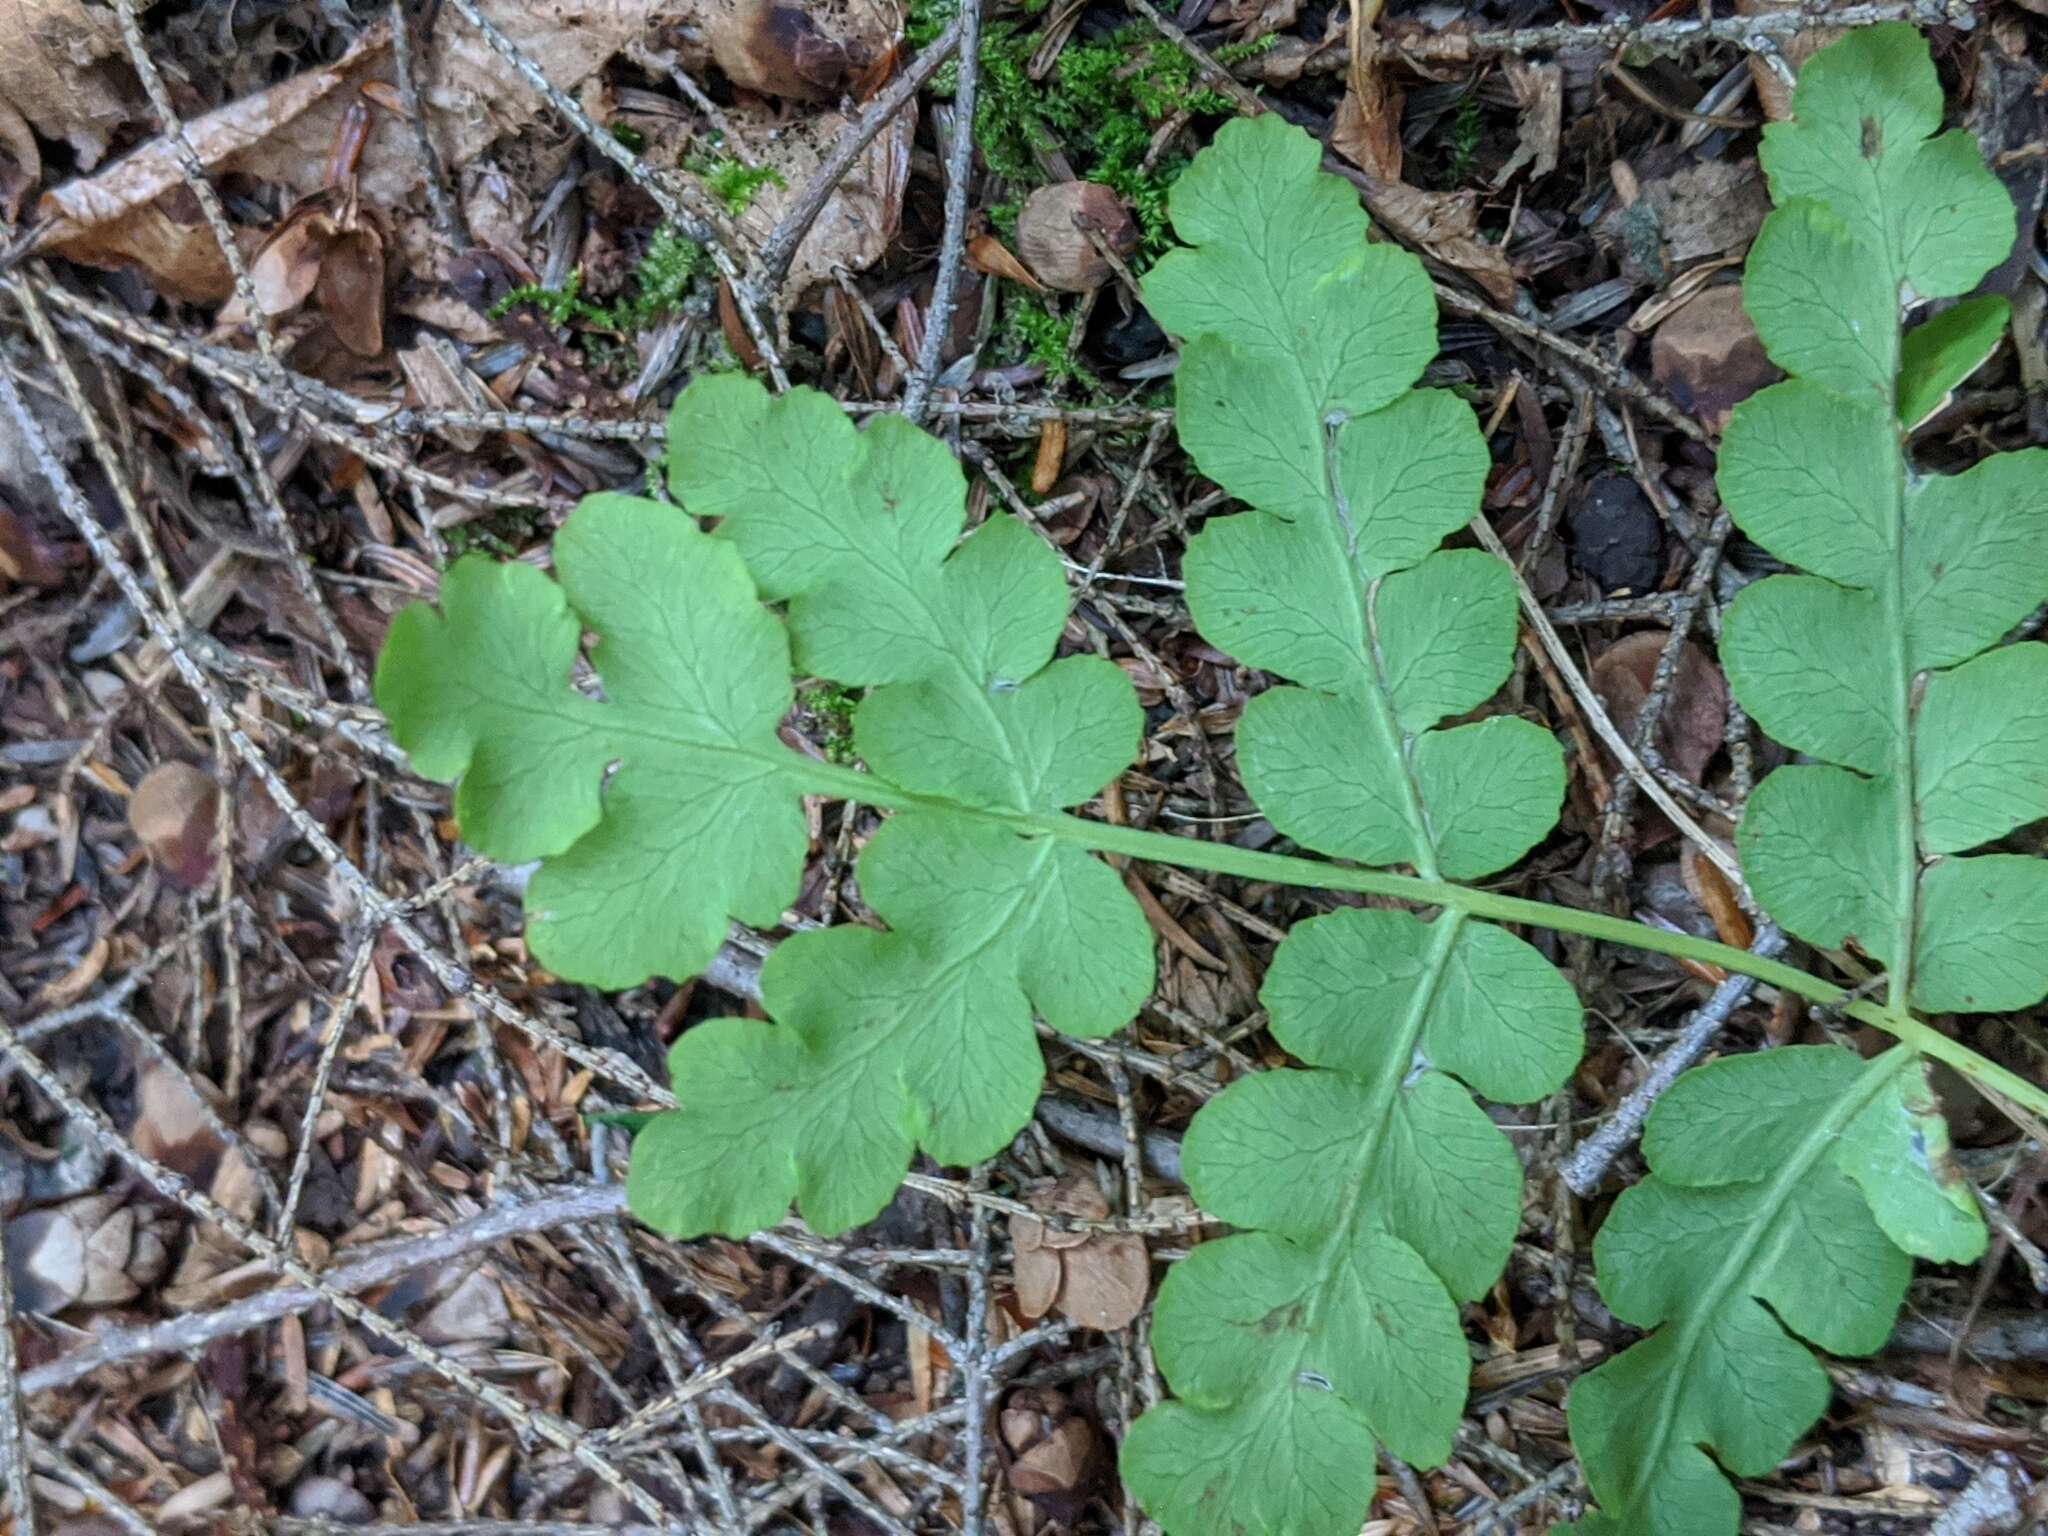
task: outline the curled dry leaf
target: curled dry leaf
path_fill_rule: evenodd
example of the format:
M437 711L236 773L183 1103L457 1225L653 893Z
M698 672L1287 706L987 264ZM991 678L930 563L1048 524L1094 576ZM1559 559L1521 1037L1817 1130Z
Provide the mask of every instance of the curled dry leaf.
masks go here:
M192 764L166 761L148 772L134 790L128 806L129 824L153 861L175 887L189 892L207 885L213 873L219 790L213 778Z
M965 256L967 264L974 271L1015 281L1035 291L1044 291L1044 285L994 234L985 232L968 241Z
M45 194L37 210L48 223L38 247L96 266L138 265L168 293L193 301L221 301L230 291L227 269L194 208L182 215L172 204L185 193L176 149L159 136L95 175L75 179ZM364 96L382 100L394 81L388 24L367 27L343 57L187 122L187 135L202 165L217 172L235 171L303 197L327 185L331 153L346 110ZM431 37L419 39L420 96L436 146L447 166L467 167L501 136L515 133L547 109L544 100L453 7L438 7ZM480 11L561 89L573 97L590 77L659 22L697 35L716 0L480 0ZM414 270L432 272L443 258L422 212L424 195L412 129L398 114L373 112L358 174L362 204L389 216L399 252ZM79 0L0 0L0 36L9 5L28 17L86 12ZM40 128L36 111L8 88L5 60L0 60L0 94ZM369 270L361 260L350 262L347 276L360 280ZM80 23L79 36L95 36L89 24Z
M808 102L836 101L887 60L900 38L900 13L880 0L713 0L705 8L701 32L712 59L737 86L762 94Z
M313 297L337 340L360 357L376 357L382 352L387 279L386 234L381 221L353 196L332 190L302 199L265 242L250 265L250 277L259 305L268 316L286 314Z
M1032 1530L1047 1518L1059 1526L1071 1528L1107 1470L1102 1437L1091 1422L1078 1414L1063 1394L1046 1389L1023 1388L1011 1395L1001 1410L997 1426L1004 1447L1011 1453L1005 1476L1016 1498L1011 1503L1017 1529Z
M1350 7L1347 22L1348 60L1345 93L1332 122L1329 147L1370 175L1392 183L1400 181L1403 159L1400 119L1406 95L1393 84L1376 50L1375 24L1381 0L1361 0Z
M184 180L176 146L159 136L94 176L74 179L44 194L36 210L44 224L37 247L97 267L137 265L172 296L196 302L219 301L232 290L229 269ZM237 157L265 145L320 104L338 95L354 98L342 89L388 53L389 29L381 24L368 29L343 59L213 111L186 125L188 138L200 162L210 168L234 165ZM307 163L324 184L334 132L350 102L344 98L325 122L326 141Z
M1437 261L1470 277L1493 301L1504 306L1513 305L1516 273L1504 250L1481 237L1478 227L1479 198L1471 192L1449 193L1425 191L1400 182L1383 181L1359 170L1351 176L1360 187L1368 210L1384 229Z
M1516 173L1527 166L1533 178L1546 176L1556 169L1560 147L1563 89L1561 66L1555 62L1535 63L1509 58L1503 67L1514 90L1520 112L1516 149L1492 180L1495 187L1503 187Z
M1742 907L1738 894L1729 880L1716 865L1703 855L1694 843L1687 841L1680 849L1680 870L1683 883L1713 922L1719 939L1738 948L1748 948L1755 938L1754 924Z
M1377 55L1374 23L1380 5L1367 3L1352 7L1347 38L1350 56L1346 92L1334 119L1328 147L1357 169L1345 173L1360 189L1368 210L1388 232L1446 265L1469 275L1497 304L1513 303L1515 274L1503 251L1478 236L1478 200L1474 194L1425 191L1402 182L1401 112L1405 100Z
M1084 181L1067 181L1038 188L1027 197L1020 212L1017 230L1019 255L1045 286L1068 292L1089 292L1108 280L1114 270L1089 237L1096 234L1119 257L1128 256L1136 247L1140 235L1135 221L1116 193L1107 186Z

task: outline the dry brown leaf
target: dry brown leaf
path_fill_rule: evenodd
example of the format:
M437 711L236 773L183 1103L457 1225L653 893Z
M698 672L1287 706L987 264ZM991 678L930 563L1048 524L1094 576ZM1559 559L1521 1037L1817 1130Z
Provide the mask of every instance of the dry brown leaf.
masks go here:
M1018 1215L1010 1219L1018 1309L1033 1320L1055 1308L1081 1326L1107 1330L1127 1326L1142 1310L1149 1290L1149 1257L1142 1239L1129 1234L1059 1228L1033 1217ZM1086 1221L1102 1221L1109 1215L1110 1205L1096 1181L1083 1175L1071 1175L1029 1191L1026 1198L1036 1210Z
M967 265L974 271L1015 281L1035 291L1044 291L1044 286L1030 270L992 233L981 233L968 242L965 254Z
M123 56L123 42L111 9L71 0L0 0L0 35L7 43L0 51L0 98L45 137L69 144L84 169L94 168L106 151L111 137L142 104L138 92L126 80L125 71L107 67L105 61Z
M1521 168L1528 167L1533 178L1548 175L1557 168L1560 143L1563 89L1561 66L1554 62L1534 64L1511 57L1503 66L1515 92L1520 112L1517 147L1492 181L1496 188L1503 187Z
M1771 52L1751 54L1748 62L1759 100L1771 121L1783 121L1792 117L1792 86L1778 71L1779 60L1794 71L1822 47L1843 35L1840 28L1810 27L1788 35L1781 34L1777 48ZM1758 15L1801 8L1805 0L1737 0L1735 8L1739 15Z
M1017 1493L1032 1499L1054 1498L1071 1494L1090 1479L1100 1444L1091 1424L1077 1416L1064 1420L1016 1459L1007 1472L1010 1483Z
M900 39L901 13L883 0L714 0L705 7L700 30L712 57L734 84L751 91L806 102L837 101L856 82L886 61Z
M194 151L210 170L239 172L302 196L324 188L344 114L366 95L379 100L392 82L389 28L381 22L366 29L343 58L210 112L186 125ZM138 265L176 298L217 301L228 294L225 263L189 237L196 220L158 218L143 212L183 183L173 145L159 136L95 176L78 178L45 194L37 210L49 223L38 246L98 266ZM502 135L516 132L547 109L544 100L453 7L441 7L431 40L422 40L420 95L443 162L465 168ZM480 10L562 90L571 96L611 58L635 42L657 21L691 31L714 0L483 0ZM400 247L415 270L432 270L437 254L425 219L406 217L424 198L416 146L409 125L393 113L373 112L357 181L364 207L393 217ZM0 0L0 17L9 4L39 13L76 9L79 0ZM33 124L37 114L17 99L13 102ZM354 343L369 341L367 325L355 332ZM0 71L0 97L13 98ZM908 138L901 152L907 177ZM196 239L212 242L203 226Z
M1107 1331L1128 1326L1143 1310L1149 1289L1150 1265L1143 1238L1130 1234L1092 1233L1087 1241L1061 1255L1064 1275L1056 1305L1063 1315L1083 1326Z
M1770 361L1743 306L1740 286L1724 285L1702 291L1660 324L1652 340L1652 373L1656 381L1681 408L1697 416L1710 431L1720 432L1737 404L1782 375Z
M197 890L209 882L213 872L219 791L213 778L192 764L172 761L159 764L145 775L130 798L127 812L131 828L168 881L181 890Z
M1139 240L1139 227L1117 194L1107 186L1084 181L1065 181L1037 188L1026 198L1018 218L1017 234L1019 254L1044 285L1066 292L1091 292L1110 278L1114 269L1089 236L1096 235L1120 258L1132 254Z
M1391 81L1377 54L1374 25L1380 8L1380 0L1359 0L1350 7L1347 29L1349 56L1346 91L1332 122L1329 147L1371 176L1390 183L1400 182L1403 160L1400 122L1405 96Z
M1348 176L1360 189L1369 211L1390 233L1446 265L1468 274L1497 304L1513 304L1515 274L1503 251L1478 237L1478 201L1474 194L1423 191L1402 182L1401 94L1391 83L1374 47L1380 0L1362 0L1352 8L1348 29L1349 62L1346 93L1333 121L1329 147L1358 169Z
M375 357L382 353L386 266L384 242L375 230L366 227L342 232L330 243L320 266L316 293L321 310L333 332L346 348L362 357Z
M1742 908L1736 891L1726 876L1689 841L1680 848L1681 879L1701 907L1711 918L1721 941L1738 948L1748 949L1755 938L1754 925Z
M1234 42L1255 40L1293 27L1299 14L1301 0L1222 0L1207 13L1204 26L1229 26Z
M281 220L266 239L249 266L251 283L259 308L267 317L291 312L312 295L320 276L322 258L335 229L333 218L323 210L300 207Z
M835 266L863 272L883 256L900 225L916 116L913 104L897 114L855 161L826 202L792 260L784 291L796 295L829 277ZM834 110L784 123L765 110L732 110L727 115L733 133L753 163L776 168L784 185L766 184L735 222L740 235L756 250L811 180L849 119Z
M1735 161L1702 161L1644 185L1641 194L1658 216L1666 260L1675 268L1726 254L1740 255L1754 237L1771 205L1762 174L1754 158Z
M226 165L240 155L267 144L316 106L331 99L362 69L388 54L389 30L381 23L368 29L344 57L334 65L300 74L256 95L228 104L187 124L187 136L200 162L210 168ZM161 137L151 140L95 176L73 179L45 194L38 206L38 215L49 222L38 245L76 256L69 246L154 202L174 188L183 189L183 174L175 145ZM334 131L348 103L344 99L326 121L321 147L300 170L317 178L302 191L324 184Z
M114 270L133 265L143 271L160 291L170 298L193 303L219 302L232 292L232 273L216 239L187 188L176 186L158 200L136 208L95 229L53 246L56 252L82 264Z
M1727 685L1719 668L1700 646L1689 640L1682 644L1655 744L1671 769L1696 784L1725 737L1728 702ZM1669 633L1663 630L1647 630L1628 635L1601 653L1591 667L1590 682L1623 735L1633 740L1638 714L1646 701Z
M1386 230L1447 266L1469 275L1493 301L1503 306L1511 306L1515 296L1515 270L1503 250L1479 237L1477 225L1479 201L1476 194L1432 192L1374 177L1367 171L1354 172L1369 211Z
M1040 1247L1025 1248L1020 1237L1017 1242L1014 1267L1014 1277L1018 1309L1026 1319L1035 1321L1050 1312L1058 1296L1063 1273L1062 1258L1057 1252Z

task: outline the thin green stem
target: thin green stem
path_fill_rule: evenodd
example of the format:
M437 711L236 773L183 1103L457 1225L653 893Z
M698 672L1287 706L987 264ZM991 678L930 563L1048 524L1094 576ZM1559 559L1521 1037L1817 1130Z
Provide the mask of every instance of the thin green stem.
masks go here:
M1867 1000L1851 1000L1846 989L1790 965L1733 946L1598 913L1485 891L1462 885L1097 822L1062 813L1027 813L975 807L896 788L858 770L801 758L798 776L812 792L895 810L924 810L999 822L1027 837L1054 837L1097 852L1270 883L1374 895L1418 905L1441 907L1476 917L1567 933L1706 964L1746 975L1817 1004L1841 1007L1846 1016L1890 1034L1913 1049L1947 1064L1969 1080L2040 1115L2048 1116L2048 1092L1902 1011Z

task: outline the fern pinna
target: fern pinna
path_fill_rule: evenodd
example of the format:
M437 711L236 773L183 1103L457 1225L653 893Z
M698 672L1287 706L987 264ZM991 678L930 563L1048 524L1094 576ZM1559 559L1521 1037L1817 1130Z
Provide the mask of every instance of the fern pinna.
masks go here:
M1189 609L1206 639L1291 684L1251 699L1235 732L1244 787L1277 829L1317 852L1372 864L1408 864L1426 879L1482 877L1514 861L1552 828L1563 791L1562 757L1549 732L1510 715L1439 729L1482 704L1507 677L1516 637L1516 592L1508 571L1486 553L1437 549L1476 514L1490 459L1471 408L1447 392L1412 388L1436 349L1434 296L1419 260L1395 246L1365 243L1365 218L1349 185L1318 170L1318 145L1271 116L1229 125L1171 189L1171 217L1181 241L1146 281L1147 306L1183 343L1175 397L1180 439L1203 472L1254 510L1211 520L1186 550ZM1503 1267L1521 1215L1519 1159L1469 1093L1522 1103L1554 1090L1581 1054L1580 1008L1571 987L1532 947L1498 927L1446 910L1430 922L1404 912L1347 909L1296 925L1277 951L1261 993L1275 1039L1314 1070L1271 1071L1236 1083L1200 1111L1187 1134L1183 1170L1202 1208L1246 1231L1198 1246L1165 1280L1155 1309L1154 1350L1177 1399L1140 1417L1122 1451L1125 1482L1174 1533L1284 1531L1349 1536L1365 1517L1375 1477L1375 1442L1422 1466L1448 1458L1470 1366L1456 1303L1481 1296Z
M1619 1198L1594 1243L1600 1287L1615 1317L1650 1333L1572 1387L1568 1419L1594 1503L1586 1536L1732 1536L1740 1513L1728 1476L1765 1473L1825 1406L1828 1380L1806 1345L1854 1354L1884 1340L1916 1256L1965 1261L1985 1238L1920 1068L1922 1051L2040 1114L2048 1095L1915 1015L2028 1006L2048 991L2048 876L2041 861L1992 846L2048 810L2048 646L1996 642L2048 595L2048 454L1999 454L1961 475L1921 474L1907 455L1912 429L1990 352L2006 321L2002 300L1965 300L1901 333L1900 314L1969 288L2012 244L2012 209L1965 136L1937 136L1942 97L1915 33L1880 26L1816 54L1762 155L1779 203L1751 252L1744 299L1787 378L1740 407L1723 444L1721 494L1746 534L1800 574L1759 580L1730 607L1721 655L1737 694L1763 727L1806 757L1757 789L1739 833L1745 872L1769 914L1816 947L1856 949L1890 973L1882 1003L1785 964L1666 931L1474 888L1549 833L1564 781L1554 739L1487 702L1508 673L1517 624L1512 574L1484 553L1439 548L1476 513L1489 457L1469 409L1416 383L1435 348L1433 300L1419 263L1381 243L1306 135L1269 117L1227 126L1171 192L1177 249L1147 279L1150 308L1184 342L1176 399L1185 448L1246 510L1212 518L1186 550L1187 601L1205 638L1278 681L1246 706L1235 733L1240 776L1270 823L1316 859L1145 831L1068 815L1129 765L1141 730L1132 688L1105 659L1053 659L1068 607L1058 558L1024 522L999 515L964 536L965 480L944 446L893 417L858 432L831 399L721 375L693 382L669 421L670 504L611 493L588 498L554 540L555 575L469 557L391 627L376 695L419 772L453 781L464 837L493 858L543 861L528 891L532 954L559 975L612 988L700 971L734 921L779 925L808 853L804 796L857 800L891 812L857 862L862 899L888 926L797 932L763 966L768 1023L725 1018L687 1029L670 1056L677 1102L636 1136L628 1187L634 1213L667 1233L746 1235L799 1211L828 1235L878 1213L918 1149L953 1165L992 1157L1028 1119L1044 1074L1031 1022L1100 1037L1129 1021L1153 983L1150 928L1103 853L1397 900L1418 911L1349 907L1295 925L1261 989L1274 1037L1303 1065L1238 1081L1196 1115L1183 1152L1190 1190L1234 1234L1197 1245L1161 1287L1153 1342L1174 1398L1140 1417L1122 1449L1127 1484L1173 1536L1350 1536L1369 1510L1377 1448L1423 1466L1445 1459L1463 1406L1469 1354L1457 1311L1499 1275L1520 1217L1520 1163L1474 1097L1529 1103L1562 1084L1580 1054L1579 1003L1563 979L1505 920L1696 958L1755 975L1906 1042L1871 1061L1839 1046L1798 1046L1716 1062L1681 1076L1646 1125L1647 1179ZM822 761L783 739L792 668L865 690L853 724L864 771Z
M1031 1014L1075 1035L1106 1035L1125 1024L1152 987L1151 933L1134 900L1108 866L1060 837L1019 837L1020 821L1089 797L1131 761L1141 721L1131 685L1111 662L1090 656L1049 662L1068 608L1058 556L1017 520L995 519L961 540L965 483L946 447L897 418L859 434L834 401L804 389L775 400L750 379L718 375L696 381L674 408L671 482L693 511L722 519L715 538L675 507L626 496L589 497L554 540L558 585L531 568L465 559L444 580L439 614L420 606L399 614L379 666L378 699L422 772L461 779L456 806L467 840L491 857L544 859L527 895L534 955L560 974L614 988L701 971L735 919L773 927L796 896L806 848L802 795L846 796L896 808L857 863L864 900L891 926L804 932L780 945L761 971L764 1002L777 1024L718 1019L683 1034L669 1063L682 1103L636 1136L628 1191L638 1217L674 1234L749 1233L780 1221L794 1198L814 1229L833 1234L870 1219L890 1200L917 1146L945 1163L974 1163L1002 1149L1030 1116L1044 1075ZM869 689L855 714L856 745L873 772L861 775L790 750L776 733L791 704L791 654L805 671ZM578 694L569 677L586 626L604 700ZM786 621L761 606L762 595L786 603Z

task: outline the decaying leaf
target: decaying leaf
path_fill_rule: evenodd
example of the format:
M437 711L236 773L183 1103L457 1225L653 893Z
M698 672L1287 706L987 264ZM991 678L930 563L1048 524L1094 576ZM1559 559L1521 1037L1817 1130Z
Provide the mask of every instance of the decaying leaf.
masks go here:
M1516 148L1493 180L1493 186L1502 187L1526 166L1534 178L1547 175L1557 167L1561 135L1563 90L1562 67L1555 62L1535 63L1510 58L1503 67L1516 95L1520 113Z
M1066 292L1091 292L1111 277L1113 269L1089 237L1095 234L1119 257L1127 256L1137 247L1139 227L1117 194L1109 187L1085 181L1065 181L1038 188L1027 197L1019 214L1017 227L1019 254L1042 284Z
M1669 768L1697 784L1724 739L1728 705L1727 686L1717 665L1690 639L1682 644L1655 744ZM1606 649L1593 663L1590 680L1624 737L1633 739L1638 716L1651 687L1669 632L1647 629L1627 636Z
M1497 303L1513 302L1515 274L1503 250L1478 236L1478 199L1474 193L1425 191L1402 182L1401 93L1392 85L1373 45L1377 3L1353 6L1348 35L1350 58L1346 92L1333 122L1329 147L1357 168L1347 176L1359 187L1370 212L1388 232L1444 264L1469 275Z
M900 13L881 0L711 0L703 8L702 33L713 59L734 84L750 91L805 102L834 102L888 58L900 35Z
M111 9L75 0L0 0L0 100L45 137L69 144L83 169L92 169L107 151L110 138L143 104L139 90L106 61L123 57L121 34Z
M1782 375L1771 362L1744 307L1742 289L1736 285L1707 288L1662 322L1652 339L1652 375L1680 407L1694 413L1710 431L1721 431L1735 406Z
M1049 1389L1023 1388L1012 1394L1001 1410L997 1427L1004 1447L1011 1453L1005 1475L1015 1497L1011 1505L1018 1529L1029 1531L1048 1518L1057 1526L1071 1529L1108 1469L1102 1437L1093 1423L1079 1414L1065 1396Z
M72 180L44 195L37 212L49 222L38 246L95 266L137 265L177 298L218 301L228 293L226 266L215 251L209 264L199 243L213 238L197 219L165 215L165 195L185 196L176 147L159 136L95 175ZM217 172L234 171L304 197L328 185L333 147L352 104L389 99L394 77L387 23L367 27L344 57L201 116L185 126L200 163ZM547 109L543 99L453 7L436 8L432 37L420 40L420 95L434 141L446 165L466 167L502 136L515 133ZM714 0L542 0L482 0L480 9L556 86L573 96L593 74L659 22L694 32ZM357 178L362 204L390 218L410 266L430 271L436 258L424 219L401 217L424 202L417 149L410 126L396 113L380 109L370 115ZM40 16L80 9L78 0L0 0ZM360 249L343 275L359 283L370 275ZM0 99L14 97L0 63ZM14 99L22 114L41 127L32 108Z
M1378 0L1351 5L1346 29L1349 54L1345 92L1332 123L1329 147L1370 175L1388 182L1399 182L1404 154L1399 124L1405 95L1392 84L1375 48L1374 22L1381 6Z
M232 289L228 265L184 180L175 144L159 136L92 177L76 178L44 194L36 210L43 223L37 247L96 267L138 266L171 296L195 302L223 300ZM256 95L228 104L187 124L187 137L201 163L211 168L237 165L237 157L265 145L321 103L343 96L324 126L325 140L298 171L310 169L316 179L307 192L325 183L335 132L356 93L343 90L388 54L388 27L371 26L338 63L300 74Z
M1035 291L1044 291L1045 286L994 234L985 232L968 241L965 253L966 263L971 270L1017 282Z
M1058 1229L1031 1217L1012 1217L1011 1230L1016 1257L1015 1278L1019 1311L1032 1320L1054 1309L1082 1326L1106 1330L1127 1326L1142 1311L1149 1291L1150 1263L1143 1239L1131 1234ZM1109 1203L1092 1179L1073 1175L1030 1195L1030 1203L1039 1210L1091 1221L1105 1220L1110 1213Z
M258 305L270 316L289 313L312 296L336 338L357 356L374 357L382 353L387 279L386 249L389 238L382 219L362 206L353 184L347 184L302 198L260 248L249 270Z
M914 106L905 106L858 157L833 192L794 255L785 290L795 294L829 278L834 267L863 272L882 257L900 224L916 121ZM756 249L807 186L849 119L834 110L788 121L763 109L727 113L735 137L748 147L755 162L778 170L782 184L765 184L736 222L740 235Z
M213 778L192 764L173 761L157 765L137 784L128 804L130 826L169 882L182 890L197 890L209 882L213 871L219 790Z

